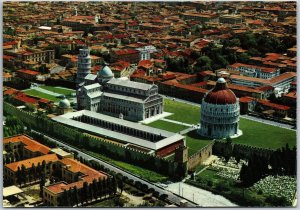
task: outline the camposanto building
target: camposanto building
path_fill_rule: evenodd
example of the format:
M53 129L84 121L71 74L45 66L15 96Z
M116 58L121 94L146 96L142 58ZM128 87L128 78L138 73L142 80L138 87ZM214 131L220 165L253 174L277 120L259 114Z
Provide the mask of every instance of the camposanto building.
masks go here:
M201 110L201 124L198 133L203 136L215 139L219 139L231 137L232 138L242 135L242 131L239 128L239 117L240 113L239 100L235 95L227 86L227 84L224 78L219 78L217 82L215 87L205 95L202 101Z
M163 113L163 98L158 93L158 87L153 84L145 84L131 81L124 79L116 79L110 68L105 63L101 70L95 75L90 73L90 58L88 49L81 49L78 61L77 86L77 104L79 109L83 109L101 113L121 118L132 121L141 121L159 114Z

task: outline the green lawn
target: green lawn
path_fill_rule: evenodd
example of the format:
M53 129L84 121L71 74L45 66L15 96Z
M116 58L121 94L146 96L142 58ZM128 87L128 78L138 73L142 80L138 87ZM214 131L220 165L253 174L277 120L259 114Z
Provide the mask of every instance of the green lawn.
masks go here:
M241 118L240 119L240 128L243 132L243 134L240 138L233 139L233 143L242 144L265 148L271 148L276 149L286 145L287 142L291 148L296 145L296 131L294 131L278 127L273 126L258 122ZM168 99L164 99L164 110L175 114L166 118L170 119L177 121L194 124L198 124L200 121L200 108L196 106L176 101L173 101ZM209 141L196 135L187 136L187 144L190 148L189 153L190 155L194 153L199 149L205 146Z
M235 139L233 139L233 143L244 144L260 147L266 148L270 148L275 149L285 146L287 142L291 148L292 147L296 145L296 131L281 128L261 123L253 121L246 119L240 118L240 128L243 132L242 136Z
M150 181L151 182L162 182L167 180L169 178L166 176L162 175L158 173L141 167L130 164L120 161L114 160L110 158L104 156L100 154L89 151L84 151L87 153L94 156L109 162L119 167L131 172L132 173Z
M165 118L169 119L190 124L198 124L200 119L200 107L195 106L180 102L169 100L171 99L164 99L164 111L166 112L175 113L172 115Z
M160 120L153 122L146 125L148 126L161 129L164 130L177 133L178 132L186 129L189 127L182 125L178 124L165 121L161 120Z
M70 94L75 93L75 90L70 89L66 89L57 87L49 86L40 86L40 88L50 91L55 92L53 93L63 94L67 96L68 95L72 95Z
M57 97L47 94L43 93L33 89L28 90L24 91L27 94L33 96L42 98L47 99L52 101L57 102L61 100L60 98L55 98Z
M189 149L188 150L188 156L191 156L202 148L209 144L212 140L208 139L204 137L199 136L196 131L197 130L193 130L186 134L186 145Z

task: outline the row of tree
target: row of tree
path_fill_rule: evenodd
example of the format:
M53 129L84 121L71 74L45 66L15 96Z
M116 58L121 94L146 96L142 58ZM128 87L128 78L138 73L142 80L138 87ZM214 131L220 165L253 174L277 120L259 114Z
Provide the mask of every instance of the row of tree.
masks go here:
M113 177L114 178L104 179L99 178L98 180L94 179L92 183L84 182L82 188L78 189L75 185L74 187L67 190L65 189L61 198L58 205L60 206L64 206L68 207L81 204L81 206L88 203L93 200L96 200L112 196L114 196L117 192L117 182L115 178Z
M269 175L289 175L296 176L296 161L297 157L296 146L291 149L289 148L288 144L280 149L279 149L272 153L271 157L269 159L265 157L254 154L248 160L248 165L243 164L240 173L240 179L243 185L243 186L247 187L251 186L256 182L265 177Z

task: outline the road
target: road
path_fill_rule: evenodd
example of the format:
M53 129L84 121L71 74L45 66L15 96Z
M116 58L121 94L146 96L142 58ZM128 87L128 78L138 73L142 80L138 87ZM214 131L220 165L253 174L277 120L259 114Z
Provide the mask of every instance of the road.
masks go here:
M107 162L93 157L81 151L74 147L59 141L44 134L41 135L43 135L49 140L55 142L60 146L62 146L70 150L72 150L78 152L78 156L88 160L93 160L99 163L110 170L116 172L116 173L120 173L124 176L126 176L130 179L134 180L135 181L139 181L144 184L145 184L150 188L152 188L161 194L165 194L168 195L168 199L172 202L178 205L180 204L180 202L183 198L175 194L153 184L137 176L118 167L114 166ZM198 205L196 204L191 201L188 202L188 207L194 207ZM42 134L36 131L33 131L33 132Z

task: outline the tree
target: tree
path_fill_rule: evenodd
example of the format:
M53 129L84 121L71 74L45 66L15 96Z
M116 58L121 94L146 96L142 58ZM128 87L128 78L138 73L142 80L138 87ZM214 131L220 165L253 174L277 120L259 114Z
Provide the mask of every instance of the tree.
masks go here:
M21 187L22 181L22 176L20 167L18 166L16 174L17 181L18 185L20 185Z
M21 170L22 182L23 182L25 186L26 182L26 168L22 163Z
M118 188L120 189L120 193L121 195L124 189L124 183L122 179L118 179Z
M248 63L250 58L250 56L246 53L242 53L237 56L237 60L242 63Z
M63 198L62 201L62 206L66 207L69 206L69 202L67 190L65 189L64 189L62 197Z
M43 188L45 184L46 180L45 175L43 172L41 177L40 184L40 197L43 197Z
M95 200L97 200L98 196L98 189L97 180L95 179L94 178L92 183L93 191L93 195L92 195Z
M72 193L73 191L74 202L77 206L78 207L79 200L78 197L78 190L76 186L75 185L73 189Z
M201 70L211 70L212 60L211 61L210 57L206 56L202 56L200 57L196 60L196 64L195 66L199 68Z
M88 196L88 183L86 182L83 183L82 193L83 199L82 197L83 201L83 202L87 202Z

